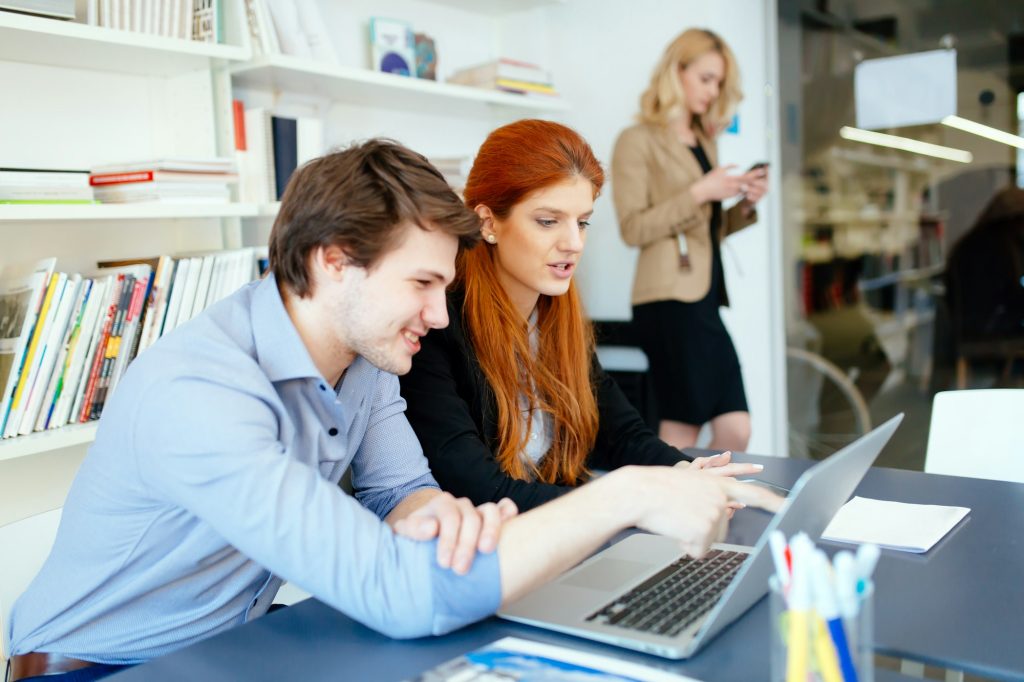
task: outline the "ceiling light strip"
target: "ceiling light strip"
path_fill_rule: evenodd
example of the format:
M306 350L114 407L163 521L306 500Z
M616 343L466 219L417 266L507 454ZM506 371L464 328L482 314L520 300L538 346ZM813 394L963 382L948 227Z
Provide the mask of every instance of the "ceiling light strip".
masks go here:
M848 140L871 144L963 163L970 163L973 159L973 155L968 151L943 146L903 137L855 128L845 125L840 131L840 136Z
M942 119L942 123L947 126L951 127L989 139L998 142L1019 148L1024 149L1024 137L1016 135L967 119L955 115L951 115Z

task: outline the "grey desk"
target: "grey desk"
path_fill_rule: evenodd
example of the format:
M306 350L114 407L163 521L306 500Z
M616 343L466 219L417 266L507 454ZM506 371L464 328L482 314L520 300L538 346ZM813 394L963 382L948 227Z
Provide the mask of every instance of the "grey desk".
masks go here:
M884 469L872 469L856 493L860 495L911 502L968 506L973 512L928 554L916 555L884 551L876 572L876 651L1006 680L1024 680L1024 590L1019 589L1024 562L1024 543L1018 522L1024 506L1024 485L947 477ZM766 680L768 664L768 600L762 600L690 661L674 662L492 618L444 637L400 642L383 637L316 601L311 599L118 675L117 682L195 679L311 680L330 679L387 681L403 679L503 636L512 635L604 653L708 680ZM744 510L735 515L728 541L752 545L769 518L760 512ZM749 456L741 459L766 463L765 480L791 486L808 462ZM900 675L879 670L879 681L896 682Z

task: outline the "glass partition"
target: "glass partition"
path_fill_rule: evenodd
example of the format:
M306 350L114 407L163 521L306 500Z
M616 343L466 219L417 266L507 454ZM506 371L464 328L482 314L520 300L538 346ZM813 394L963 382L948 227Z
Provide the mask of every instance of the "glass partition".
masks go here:
M908 417L879 464L910 469L924 468L932 399L938 391L1024 386L1024 172L1024 66L1024 2L922 0L913 2L779 0L780 108L787 300L788 384L792 456L824 457L868 427L902 410ZM872 81L860 83L885 95L869 103L855 96L855 73L869 60L933 52L956 57L948 75L938 65L892 91L884 81L898 76L899 61L877 62ZM932 100L948 84L952 111L937 111ZM879 117L896 123L879 128Z

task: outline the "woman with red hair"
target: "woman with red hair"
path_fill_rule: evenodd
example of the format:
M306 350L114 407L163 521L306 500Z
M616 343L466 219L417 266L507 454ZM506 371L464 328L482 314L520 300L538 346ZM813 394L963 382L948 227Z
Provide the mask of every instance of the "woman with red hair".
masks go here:
M655 437L596 360L594 338L572 278L583 250L594 201L604 182L603 172L588 144L574 130L550 121L522 120L492 131L480 149L465 187L465 201L481 218L484 243L459 255L455 282L449 295L450 326L425 336L410 373L400 379L409 417L441 488L479 504L509 497L524 511L554 498L587 481L592 469L609 470L628 464L691 465L688 457ZM729 456L697 459L695 465L727 476L758 471L755 465L729 464Z

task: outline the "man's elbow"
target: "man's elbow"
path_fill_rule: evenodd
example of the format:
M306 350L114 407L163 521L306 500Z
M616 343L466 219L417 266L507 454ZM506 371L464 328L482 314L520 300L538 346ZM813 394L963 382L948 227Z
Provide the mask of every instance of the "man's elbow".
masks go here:
M389 619L374 625L373 629L392 639L401 640L420 638L442 633L435 631L432 614L424 617Z

